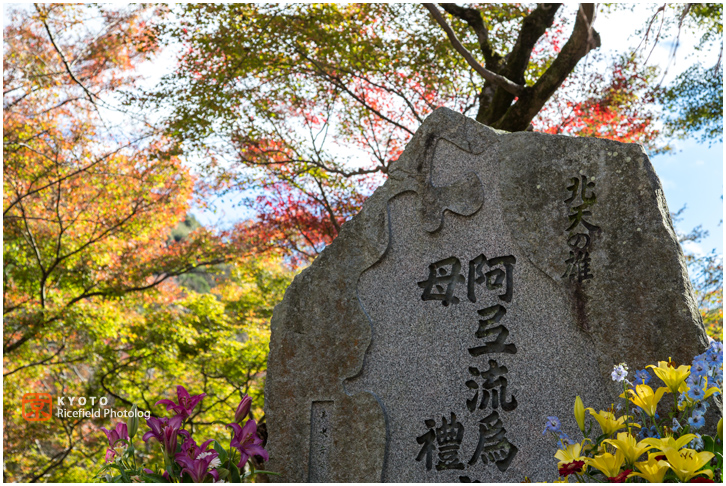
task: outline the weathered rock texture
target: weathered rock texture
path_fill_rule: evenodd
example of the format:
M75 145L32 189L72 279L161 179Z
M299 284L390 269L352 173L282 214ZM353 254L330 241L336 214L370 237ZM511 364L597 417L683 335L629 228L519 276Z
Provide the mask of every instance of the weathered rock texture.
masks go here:
M437 109L422 125L384 183L311 266L297 276L274 312L265 405L269 435L270 469L281 473L280 481L434 482L547 480L556 476L554 440L541 434L546 416L557 414L572 437L580 437L572 415L574 397L580 395L587 406L607 409L618 392L609 377L613 365L625 361L633 370L669 357L684 364L706 347L706 338L660 184L641 146L594 139L494 131L448 109Z

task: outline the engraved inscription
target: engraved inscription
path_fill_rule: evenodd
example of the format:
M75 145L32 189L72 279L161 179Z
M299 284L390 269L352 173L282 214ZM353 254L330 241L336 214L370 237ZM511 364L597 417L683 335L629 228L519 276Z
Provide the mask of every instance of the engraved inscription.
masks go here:
M487 362L488 367L470 366L468 371L473 378L466 381L465 385L473 395L465 400L466 408L472 415L478 428L477 446L466 464L459 459L466 427L458 420L454 412L450 411L448 421L445 414L441 416L441 427L432 419L427 419L423 422L429 430L415 439L421 448L415 459L425 465L426 470L432 470L436 459L435 470L465 470L478 464L494 465L502 472L506 472L519 449L505 438L506 431L498 411L511 412L517 408L517 398L508 392L507 367L491 357ZM495 354L516 354L516 345L508 340L510 332L501 322L508 310L504 305L511 303L513 294L513 276L516 259L511 255L487 259L484 253L469 261L468 279L461 274L461 261L454 256L429 264L427 279L416 284L423 289L422 301L441 301L443 305L458 304L461 300L455 295L458 284L467 283L467 299L473 303L477 302L477 289L481 287L497 295L501 303L478 310L478 326L473 336L485 342L467 349L472 358ZM469 476L459 476L461 482L473 482Z
M334 405L334 401L313 401L311 409L310 449L309 454L309 473L308 482L330 482L329 467L330 448L332 444L330 423L331 424Z
M469 262L468 279L461 273L461 261L454 256L429 264L427 279L416 283L423 289L422 300L440 300L444 306L460 303L460 299L455 293L457 289L457 285L467 283L467 292L466 296L470 302L477 302L476 291L478 286L483 285L487 290L495 293L499 299L507 303L511 302L513 293L513 269L516 259L513 255L504 256L487 259L483 253Z
M572 281L576 280L580 282L594 277L590 268L591 260L589 251L592 240L591 235L600 232L600 228L591 222L592 211L588 209L596 203L596 196L594 192L595 182L584 175L570 179L570 184L567 188L571 195L563 202L568 205L570 214L568 215L569 225L565 230L568 234L569 258L565 261L567 268L561 278L568 278Z

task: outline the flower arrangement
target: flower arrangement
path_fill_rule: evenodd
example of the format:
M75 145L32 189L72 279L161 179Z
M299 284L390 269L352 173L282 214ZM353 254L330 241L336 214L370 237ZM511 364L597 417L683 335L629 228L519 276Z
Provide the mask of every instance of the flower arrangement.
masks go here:
M178 403L167 399L158 401L155 405L165 405L168 412L173 412L174 416L161 418L150 417L145 421L150 430L143 434L144 443L154 438L161 446L164 460L164 467L147 468L137 463L137 454L132 442L138 431L139 421L136 405L126 423L118 423L113 430L101 429L108 437L109 445L105 457L106 463L95 476L108 482L239 482L243 479L260 473L275 474L268 471L256 470L250 459L254 456L259 456L266 462L269 458L268 453L262 446L262 440L257 434L257 425L254 419L247 420L244 426L240 425L250 412L251 398L245 394L236 409L234 422L226 425L232 429L229 448L225 449L217 440L209 439L198 445L189 432L183 429L184 423L207 394L191 396L183 386L177 386ZM243 472L248 465L248 472Z
M611 376L614 381L622 383L624 404L605 411L586 408L579 396L575 399L574 416L584 439L580 442L573 441L563 430L558 417L548 416L543 434L552 433L560 445L554 457L558 460L559 482L570 482L573 478L579 482L721 482L723 462L723 418L719 420L715 435L700 434L706 422L704 416L709 406L709 398L721 396L723 377L723 344L713 340L706 352L695 357L691 365L678 365L670 359L634 372L633 381L628 380L629 368L623 363L615 366ZM661 401L667 393L673 397L672 409L666 410ZM593 420L586 429L585 411L598 425L593 434ZM654 378L647 369L651 369L664 386L655 387Z

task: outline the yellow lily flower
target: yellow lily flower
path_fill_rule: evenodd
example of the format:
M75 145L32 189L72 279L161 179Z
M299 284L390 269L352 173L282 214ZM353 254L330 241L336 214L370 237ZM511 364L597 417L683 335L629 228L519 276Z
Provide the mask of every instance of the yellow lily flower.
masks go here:
M636 460L648 450L654 446L642 442L638 442L633 436L626 432L617 433L617 438L604 440L603 442L612 445L624 454L626 463L630 465L634 464Z
M663 455L662 453L658 452L649 454L649 457L647 461L640 462L636 462L635 465L639 472L634 472L629 475L629 477L638 476L644 478L650 483L662 483L664 477L670 466L666 461L660 460L655 460L655 457Z
M668 387L659 387L655 394L649 385L636 385L636 390L627 390L630 395L631 395L629 399L632 403L644 410L649 416L654 417L658 403L662 398L664 393L669 392ZM625 398L625 394L620 396Z
M701 474L706 474L709 478L713 479L713 472L709 469L698 471L714 457L714 454L708 451L698 452L692 449L684 449L678 450L672 449L668 449L665 453L668 463L680 481L687 482L692 478Z
M607 477L614 477L618 475L625 459L624 455L621 450L617 449L615 456L607 452L592 458L586 458L585 462L588 466L592 466L602 472Z
M706 377L706 383L704 387L704 393L705 391L704 398L701 400L705 400L714 394L721 391L718 387L714 386L707 388L708 381L708 377Z
M586 410L597 420L603 433L608 436L621 429L625 428L625 422L627 418L626 415L616 419L614 413L607 411L601 411L596 413L593 408L587 408ZM639 425L633 423L633 426L640 427Z
M565 464L570 463L576 461L584 461L585 457L581 456L582 444L578 443L574 443L576 444L569 445L564 449L560 449L555 453L554 457L560 460L558 463L558 468Z
M697 436L695 434L686 434L675 440L671 435L663 438L649 438L643 439L642 443L649 445L665 453L668 450L672 449L677 451L683 447Z
M580 428L584 435L585 431L585 410L583 402L580 396L576 396L574 407L574 415L579 428Z
M675 394L679 393L679 389L684 383L690 374L690 366L682 365L676 368L670 362L659 361L657 367L653 365L648 365L647 368L652 368L655 373L666 385L671 392Z

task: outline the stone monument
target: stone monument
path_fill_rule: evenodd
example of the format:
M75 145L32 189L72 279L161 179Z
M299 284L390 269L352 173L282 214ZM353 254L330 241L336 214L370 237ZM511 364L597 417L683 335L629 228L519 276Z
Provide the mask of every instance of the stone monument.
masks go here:
M547 415L559 415L566 431L580 437L571 412L576 394L590 407L607 409L618 392L610 377L613 365L626 361L632 371L669 357L686 364L708 344L658 177L641 146L597 139L496 131L443 107L427 118L391 169L388 180L343 227L337 239L293 281L273 315L265 406L269 436L270 469L283 474L272 480L323 482L511 482L551 480L556 476L555 441L542 433Z

